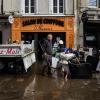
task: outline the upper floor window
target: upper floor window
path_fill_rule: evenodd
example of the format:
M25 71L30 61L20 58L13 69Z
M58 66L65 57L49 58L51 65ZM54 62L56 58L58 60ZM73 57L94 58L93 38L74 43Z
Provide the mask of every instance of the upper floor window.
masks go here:
M36 11L35 7L36 8L35 0L25 0L25 13L32 14L30 13L35 13L35 9Z
M57 14L58 12L58 14L61 13L61 14L64 13L64 0L53 0L53 13Z
M94 7L98 7L98 1L100 0L88 0L88 6Z

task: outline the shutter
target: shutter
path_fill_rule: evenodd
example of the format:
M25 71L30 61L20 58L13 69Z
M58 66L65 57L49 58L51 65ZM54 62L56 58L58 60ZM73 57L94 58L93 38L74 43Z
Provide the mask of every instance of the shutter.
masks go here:
M20 8L20 13L23 14L25 13L25 0L21 0L20 3L21 3Z
M49 14L53 14L53 0L49 0Z
M36 3L35 10L36 12L34 13L38 14L38 0L35 0L35 5Z
M74 8L73 10L74 5L73 7L74 3L73 0L72 1L68 0L65 0L65 14L70 14L68 15L73 14L73 13Z
M68 14L68 9L69 11L68 6L68 0L65 0L65 14Z

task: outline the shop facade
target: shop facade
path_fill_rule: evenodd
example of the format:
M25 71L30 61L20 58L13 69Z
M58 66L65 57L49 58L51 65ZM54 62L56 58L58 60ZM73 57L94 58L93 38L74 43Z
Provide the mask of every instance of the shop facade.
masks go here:
M38 40L40 41L41 40L46 37L46 35L50 33L51 34L53 34L54 38L56 37L60 37L61 35L61 38L64 42L67 48L68 47L73 48L74 46L74 16L61 16L63 17L55 16L47 16L49 17L45 16L46 17L42 16L38 17L34 16L30 17L32 16L27 16L23 17L15 17L14 19L14 23L12 24L11 31L12 29L11 34L12 41L14 41L18 40L19 42L23 40L23 36L28 42L29 39Z

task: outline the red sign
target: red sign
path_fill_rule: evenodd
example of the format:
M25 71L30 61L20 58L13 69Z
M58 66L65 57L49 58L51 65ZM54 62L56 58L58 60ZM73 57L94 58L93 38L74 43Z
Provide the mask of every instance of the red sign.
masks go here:
M21 50L18 48L0 48L0 55L20 55L21 54Z

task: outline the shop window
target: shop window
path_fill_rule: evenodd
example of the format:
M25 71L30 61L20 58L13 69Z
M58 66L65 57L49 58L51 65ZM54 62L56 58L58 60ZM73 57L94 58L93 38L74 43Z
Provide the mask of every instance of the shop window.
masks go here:
M56 13L60 14L63 14L64 12L64 1L66 0L53 0L53 13L58 14Z
M36 5L35 1L37 0L25 0L25 13L28 14L35 13L35 12L36 8L35 10L36 6Z

